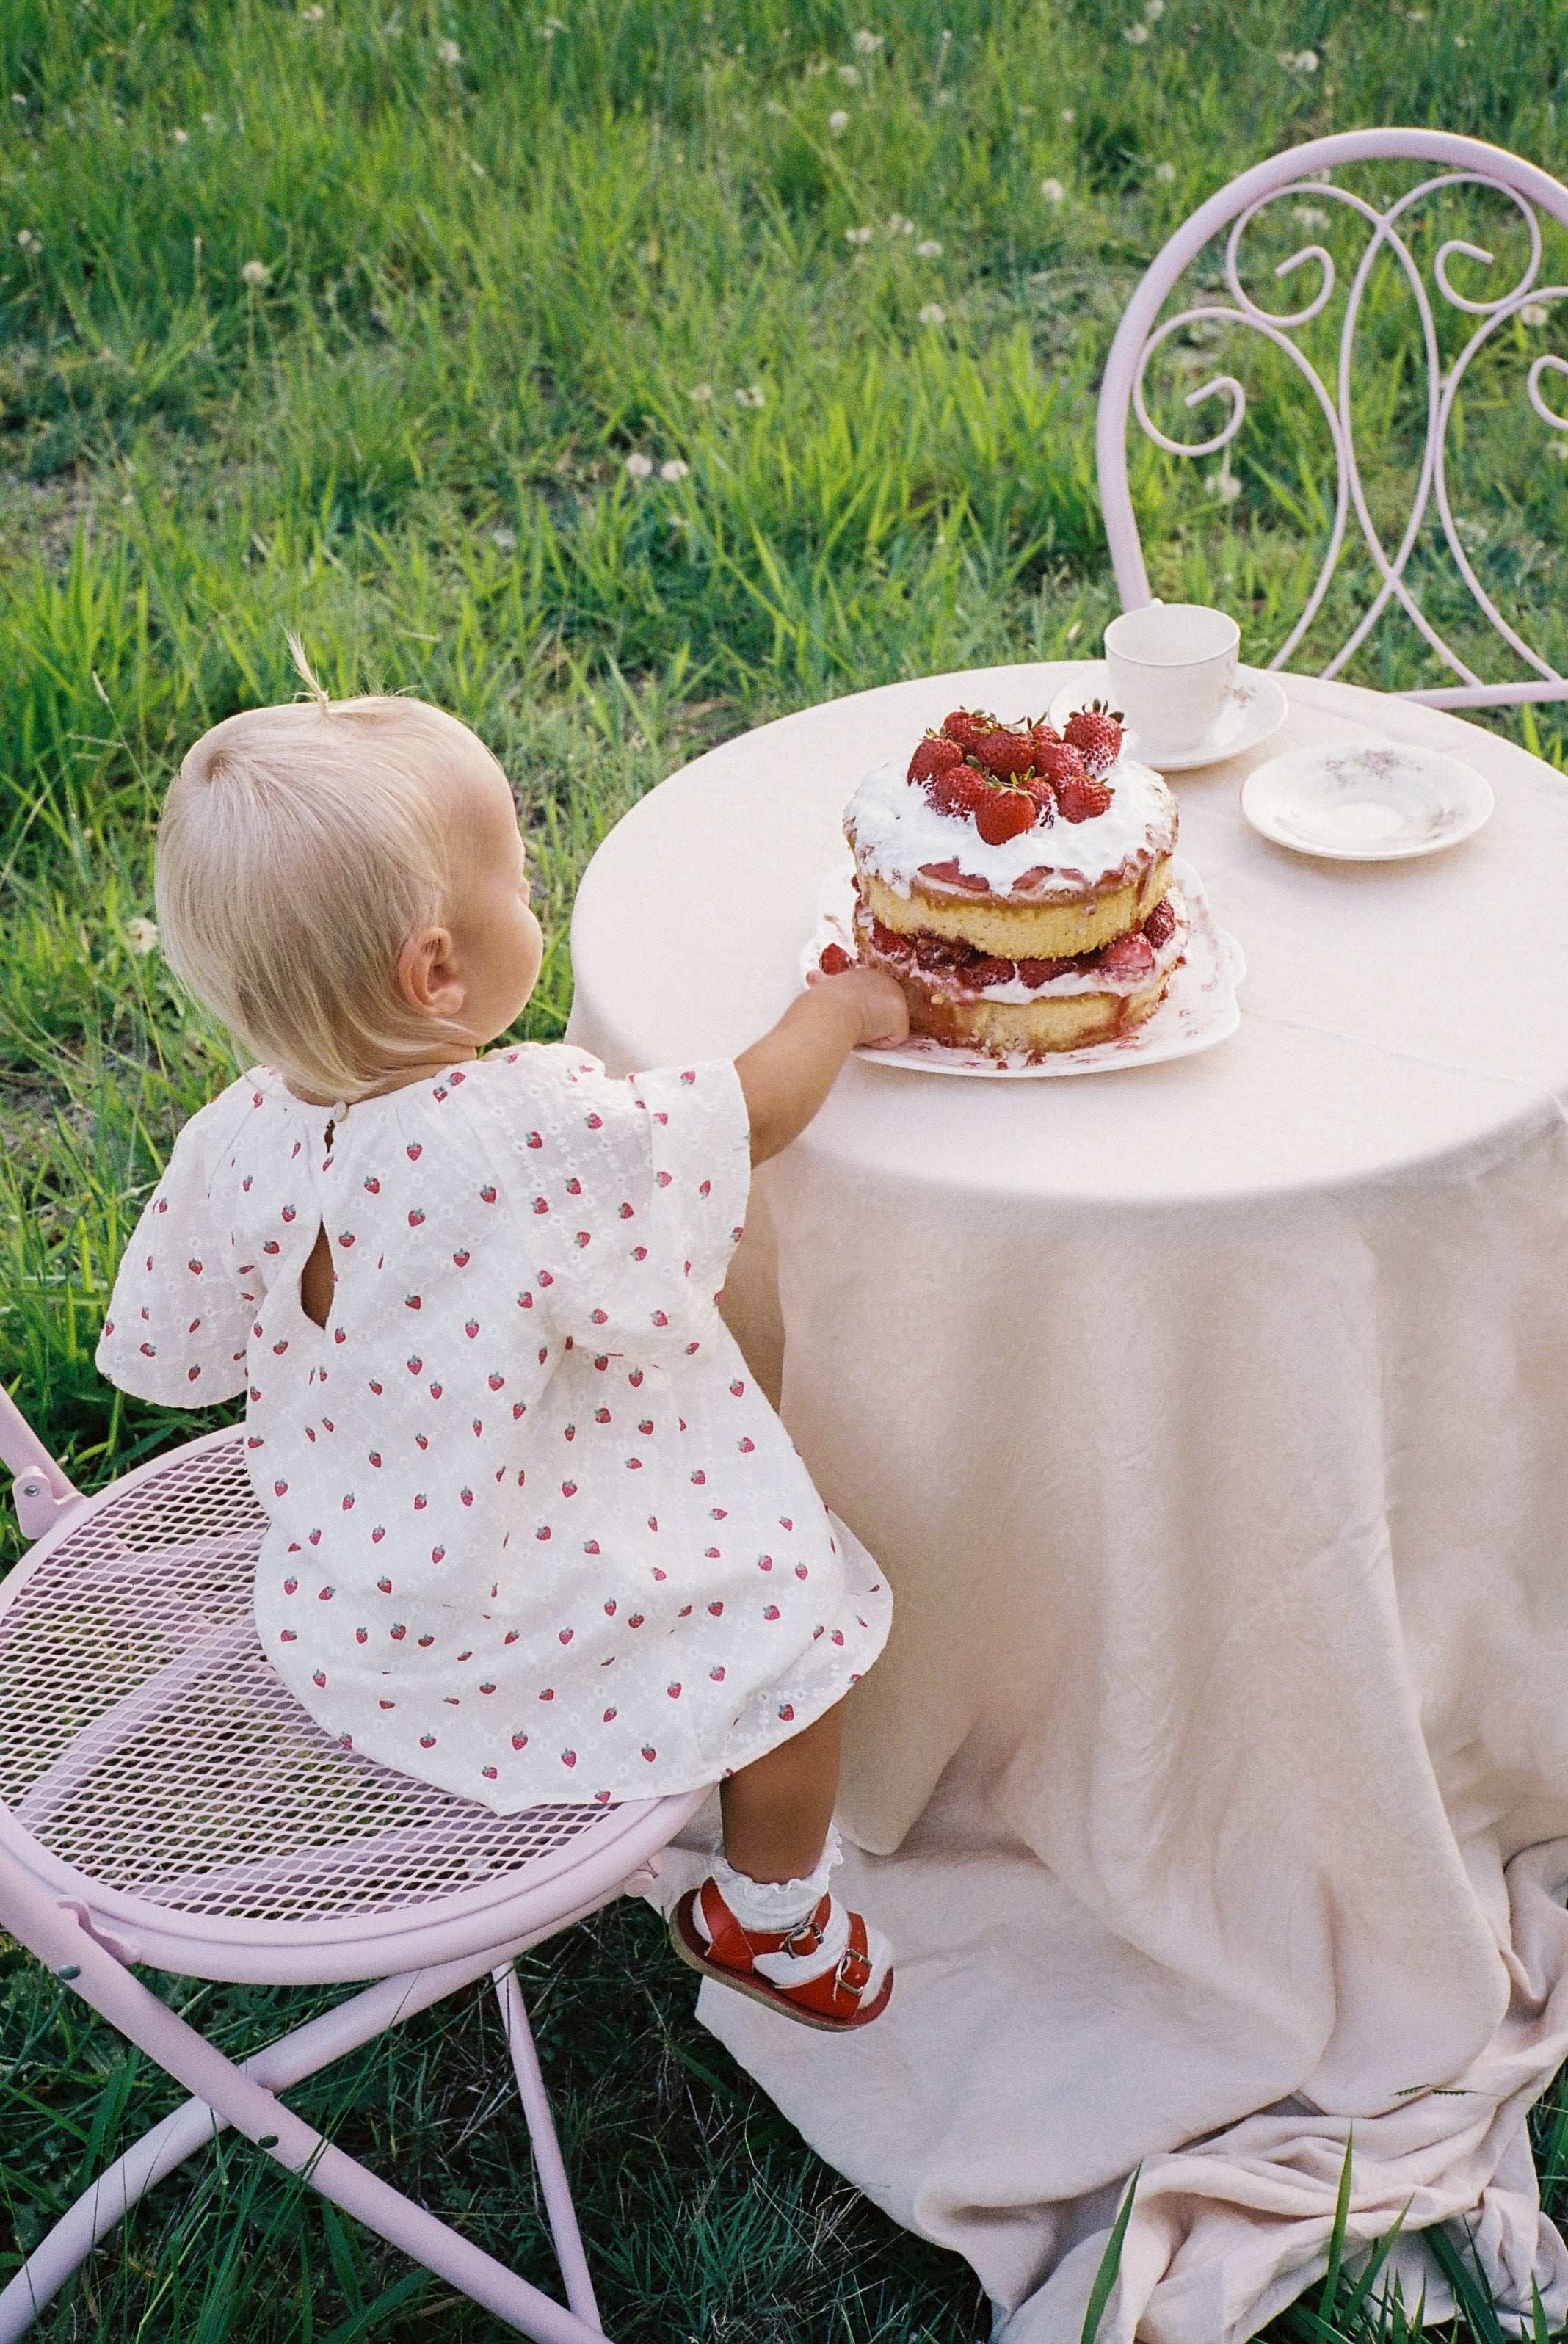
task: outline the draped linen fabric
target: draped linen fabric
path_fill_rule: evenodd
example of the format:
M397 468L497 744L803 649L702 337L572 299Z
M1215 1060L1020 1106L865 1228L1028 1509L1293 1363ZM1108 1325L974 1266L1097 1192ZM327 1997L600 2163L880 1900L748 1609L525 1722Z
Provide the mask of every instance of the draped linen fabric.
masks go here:
M1240 1032L1209 1056L1069 1081L956 1081L856 1059L804 1138L759 1175L725 1309L827 1501L879 1557L897 1599L887 1651L852 1701L841 1821L853 1847L840 1884L895 1940L899 1980L888 2016L853 2042L814 2039L710 1986L702 2015L816 2148L900 2220L970 2258L1009 2344L1073 2344L1127 2177L1142 2167L1105 2339L1213 2344L1248 2337L1322 2270L1348 2144L1354 2241L1406 2230L1395 2260L1406 2296L1446 2297L1420 2231L1445 2222L1509 2309L1568 2318L1568 2252L1539 2208L1525 2116L1568 2052L1568 945L1557 902L1568 853L1568 782L1480 728L1351 688L1291 678L1289 725L1252 758L1178 779L1182 845L1248 957ZM575 1036L620 1067L744 1046L789 1000L842 806L861 773L959 703L1034 713L1069 672L1057 665L925 680L805 712L715 752L634 808L590 867L574 923ZM1422 863L1337 866L1288 855L1243 823L1238 785L1249 764L1284 749L1375 733L1445 747L1488 774L1498 810L1473 840Z

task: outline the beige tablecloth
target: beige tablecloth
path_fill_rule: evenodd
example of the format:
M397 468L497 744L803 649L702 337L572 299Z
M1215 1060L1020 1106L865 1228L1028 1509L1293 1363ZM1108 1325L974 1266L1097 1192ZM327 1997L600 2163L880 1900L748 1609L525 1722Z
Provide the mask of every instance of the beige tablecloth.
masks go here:
M969 2256L997 2307L1007 2344L1074 2344L1119 2189L1143 2170L1107 2337L1202 2344L1249 2336L1321 2268L1347 2139L1354 2130L1354 2232L1465 2222L1502 2302L1568 2317L1568 2254L1539 2211L1523 2115L1568 2051L1568 1277L1567 783L1478 728L1346 688L1292 679L1290 725L1258 754L1371 730L1450 747L1489 774L1498 811L1476 838L1428 862L1348 867L1297 859L1252 834L1237 804L1244 761L1179 780L1184 847L1249 959L1240 1032L1208 1056L1073 1080L965 1082L855 1060L811 1131L762 1174L731 1289L732 1319L828 1500L877 1554L896 1591L893 1641L855 1701L844 1795L851 1889L896 1940L901 1975L890 2015L862 2039L820 2039L706 1988L702 2013L816 2147L904 2222ZM1042 706L1066 671L1023 667L891 687L786 720L710 754L635 808L594 858L574 917L575 1037L622 1068L741 1048L783 1009L857 776L960 700L1014 714Z

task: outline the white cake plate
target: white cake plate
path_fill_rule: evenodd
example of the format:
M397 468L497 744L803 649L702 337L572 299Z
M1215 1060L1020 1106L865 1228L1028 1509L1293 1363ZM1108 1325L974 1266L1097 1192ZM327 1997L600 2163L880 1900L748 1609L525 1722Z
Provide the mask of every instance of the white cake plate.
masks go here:
M1289 712L1283 685L1270 672L1240 667L1225 705L1209 734L1196 747L1167 751L1129 726L1124 732L1124 750L1163 773L1199 769L1259 745L1281 727ZM1108 670L1102 662L1084 671L1053 697L1047 712L1050 722L1060 730L1069 716L1097 698L1105 701L1110 697Z
M1236 988L1245 973L1245 959L1236 940L1215 925L1199 875L1190 864L1178 857L1171 868L1188 905L1189 940L1185 956L1173 973L1165 998L1150 1017L1116 1040L1030 1060L1017 1053L1002 1059L922 1036L893 1048L865 1047L856 1054L871 1060L931 1073L1007 1079L1061 1077L1113 1071L1203 1052L1227 1039L1240 1024ZM822 884L816 929L802 953L800 966L803 981L828 944L837 944L854 956L855 865L848 860L832 869Z
M1442 851L1478 831L1493 812L1494 797L1485 779L1467 763L1440 752L1386 742L1330 745L1291 753L1269 760L1249 774L1242 789L1243 815L1260 834L1291 850L1318 857L1364 862L1411 858Z

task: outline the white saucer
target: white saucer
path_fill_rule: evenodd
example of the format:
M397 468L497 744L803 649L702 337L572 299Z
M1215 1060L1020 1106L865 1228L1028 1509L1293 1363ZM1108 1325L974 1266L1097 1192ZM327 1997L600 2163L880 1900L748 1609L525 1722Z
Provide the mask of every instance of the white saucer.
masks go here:
M1364 744L1342 743L1286 753L1266 762L1249 776L1242 790L1241 809L1250 824L1266 837L1291 850L1324 858L1374 862L1431 854L1451 846L1478 831L1493 811L1493 793L1482 775L1462 761L1435 751L1376 741Z
M1031 1061L1017 1053L1000 1060L986 1053L916 1036L896 1048L861 1048L855 1054L871 1061L933 1073L1006 1079L1067 1077L1170 1059L1211 1049L1238 1030L1240 1015L1235 990L1245 973L1245 960L1237 940L1216 927L1198 874L1179 856L1171 868L1186 900L1189 935L1185 956L1172 974L1166 996L1151 1016L1120 1038ZM826 945L836 943L854 954L855 865L847 861L831 870L822 884L816 929L802 952L800 966L803 982Z
M1209 734L1198 746L1167 752L1129 727L1124 732L1124 748L1163 773L1200 768L1259 745L1281 727L1289 712L1285 691L1276 677L1267 672L1240 666L1228 701ZM1086 669L1052 698L1047 716L1059 730L1068 717L1096 698L1106 700L1109 694L1108 671L1103 662Z

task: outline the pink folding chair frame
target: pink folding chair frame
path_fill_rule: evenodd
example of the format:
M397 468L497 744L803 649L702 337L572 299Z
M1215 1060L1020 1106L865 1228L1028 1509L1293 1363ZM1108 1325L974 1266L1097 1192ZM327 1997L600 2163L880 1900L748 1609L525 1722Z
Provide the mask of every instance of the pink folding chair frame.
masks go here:
M1568 285L1537 285L1543 248L1536 207L1568 227L1568 190L1543 171L1502 149L1468 137L1410 127L1336 134L1280 153L1243 174L1203 204L1166 243L1128 301L1109 355L1097 413L1098 490L1122 608L1144 608L1152 599L1128 484L1127 442L1129 409L1147 437L1171 456L1226 456L1246 417L1246 390L1234 375L1216 374L1187 396L1188 408L1227 397L1231 413L1220 429L1193 443L1172 440L1151 420L1143 389L1150 359L1174 335L1197 324L1241 327L1259 335L1290 359L1314 395L1335 453L1336 510L1325 559L1296 626L1269 664L1283 669L1310 626L1335 573L1352 515L1381 581L1368 608L1321 673L1338 675L1393 601L1462 683L1398 695L1437 707L1482 707L1568 699L1568 682L1531 648L1487 595L1471 562L1451 506L1445 450L1455 405L1472 359L1497 330L1528 307L1568 298ZM1351 365L1364 289L1379 255L1391 256L1403 271L1420 316L1427 375L1427 423L1421 467L1409 521L1391 555L1373 524L1358 467L1351 396ZM1323 244L1307 244L1275 268L1277 278L1315 264L1318 289L1301 308L1280 313L1265 309L1241 282L1241 247L1249 227L1268 207L1288 197L1309 208L1332 204L1364 222L1369 237L1348 292L1332 390L1291 337L1324 312L1336 289L1335 262ZM1490 301L1462 295L1450 279L1452 257L1495 266L1492 254L1459 237L1441 245L1431 270L1440 299L1477 322L1462 351L1445 372L1439 353L1432 297L1400 225L1413 207L1451 187L1488 187L1515 205L1529 231L1531 260L1517 283ZM1429 621L1407 581L1406 568L1430 503L1435 503L1449 554L1476 606L1506 646L1536 674L1532 680L1486 684ZM1381 209L1326 177L1346 164L1403 159L1442 167ZM1208 299L1160 321L1161 307L1206 245L1228 228L1224 267L1231 304ZM1528 369L1528 403L1549 433L1568 434L1568 419L1547 404L1541 387L1546 375L1568 376L1568 361L1543 352Z
M90 1499L80 1494L0 1389L0 1456L15 1474L15 1503L33 1551L0 1586L0 1924L193 2096L94 2181L0 2294L0 2344L14 2344L93 2248L158 2180L228 2127L536 2344L588 2344L603 2334L513 1957L657 1874L663 1848L704 1801L706 1792L598 1808L554 1806L503 1818L344 1751L298 1706L263 1658L250 1619L250 1580L265 1520L248 1482L241 1430L220 1430L156 1459ZM282 2104L288 2087L488 1972L493 1980L568 2299L563 2308L340 2151ZM197 1978L287 1985L373 1980L359 1994L236 2066L131 1975L136 1963Z

